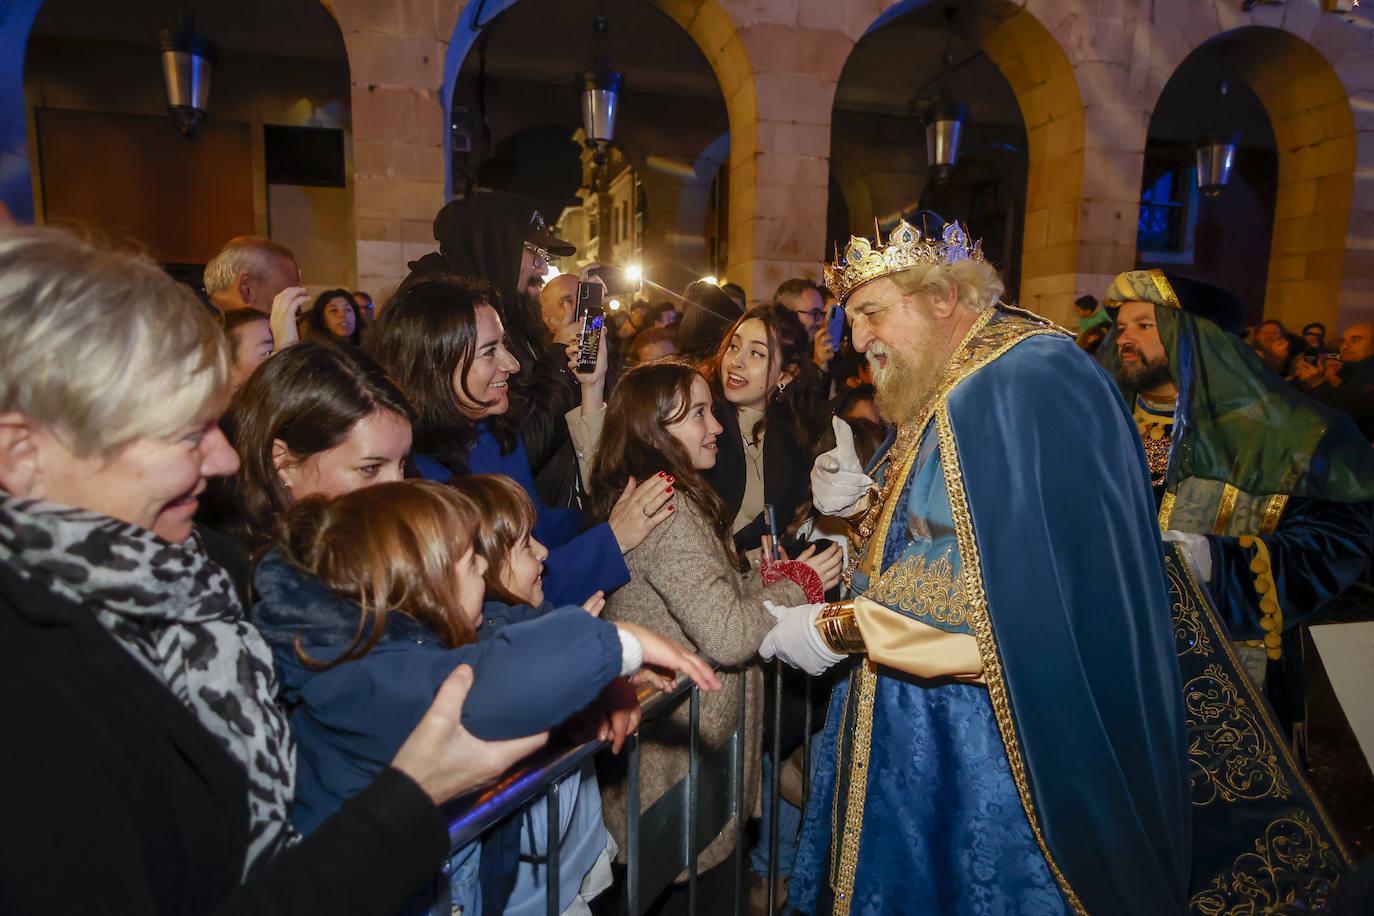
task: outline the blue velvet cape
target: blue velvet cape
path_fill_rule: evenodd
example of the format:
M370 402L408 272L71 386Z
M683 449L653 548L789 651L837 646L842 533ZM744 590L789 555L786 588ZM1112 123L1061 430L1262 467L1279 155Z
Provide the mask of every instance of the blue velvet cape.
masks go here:
M1072 341L1025 317L1001 311L979 321L952 359L928 415L912 429L914 445L880 456L873 474L901 474L902 483L873 531L863 571L884 574L896 563L932 549L957 560L966 627L977 640L987 686L927 681L862 659L848 687L836 691L793 877L793 905L812 910L821 879L831 882L838 912L1086 912L1153 915L1184 911L1190 858L1190 814L1183 711L1163 563L1138 434L1112 381ZM922 483L920 471L937 458L957 551L938 543L940 497ZM962 631L930 614L922 616L875 588L877 602L937 630ZM1032 852L1058 885L1059 899L1047 895ZM864 594L884 577L855 575L856 593Z

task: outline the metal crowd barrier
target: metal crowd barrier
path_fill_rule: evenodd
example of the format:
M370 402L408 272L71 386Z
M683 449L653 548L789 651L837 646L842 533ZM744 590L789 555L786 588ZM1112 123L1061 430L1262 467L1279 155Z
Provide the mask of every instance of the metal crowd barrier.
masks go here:
M687 872L688 913L697 913L697 856L734 817L735 822L733 914L741 916L744 893L744 824L750 812L742 812L747 694L747 678L741 677L735 732L718 748L704 748L699 733L699 687L684 677L667 693L642 685L638 693L642 709L641 734L685 702L689 703L689 774L640 814L640 735L628 736L621 752L626 756L626 912L637 916L683 872ZM559 856L561 843L558 795L560 782L611 742L595 740L572 746L544 748L527 758L492 785L446 804L452 852L480 839L482 834L543 795L548 804L546 913L555 916L560 912ZM783 687L781 664L775 661L770 664L774 687L772 758L774 777L771 781L767 880L769 913L776 912L782 901L776 900L782 703ZM803 740L803 794L810 795L809 741ZM446 874L434 888L442 911L450 897ZM806 681L804 735L811 735L810 679Z

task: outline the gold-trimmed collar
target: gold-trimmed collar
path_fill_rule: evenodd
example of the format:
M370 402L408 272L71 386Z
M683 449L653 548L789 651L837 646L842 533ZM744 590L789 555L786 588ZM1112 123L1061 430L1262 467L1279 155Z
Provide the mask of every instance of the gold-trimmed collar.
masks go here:
M862 567L870 577L881 571L881 549L869 552L866 548L877 531L883 532L874 543L883 544L894 509L901 482L909 476L923 434L935 412L959 384L1027 338L1042 334L1061 334L1072 336L1056 325L1029 311L1000 307L987 310L980 314L946 362L940 381L917 421L899 426L895 441L883 457L874 473L886 465L883 488L858 525L859 543L850 566L843 576L848 585L855 570Z

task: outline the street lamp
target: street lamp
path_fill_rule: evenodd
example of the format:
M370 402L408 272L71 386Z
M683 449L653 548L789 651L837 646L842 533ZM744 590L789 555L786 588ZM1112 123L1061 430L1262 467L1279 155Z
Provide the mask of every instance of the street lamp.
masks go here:
M937 181L945 181L957 162L962 131L967 119L968 106L955 98L951 85L954 60L953 51L953 22L959 10L956 6L947 6L944 11L947 22L947 40L936 98L923 115L928 166Z
M1197 183L1200 191L1204 197L1211 198L1218 196L1229 179L1239 138L1239 131L1234 129L1229 132L1215 128L1206 131L1199 140L1196 151Z
M604 151L613 141L618 98L623 79L623 75L611 69L604 45L609 26L607 18L603 15L597 15L593 20L595 51L592 65L579 76L583 125L586 141L598 155L604 156Z
M934 176L940 180L947 178L957 161L963 125L967 120L968 104L957 102L947 82L941 87L939 100L927 111L924 119L928 165Z
M194 29L194 19L188 14L182 14L176 27L161 30L160 54L169 111L177 120L183 133L189 137L197 125L207 115L212 71L217 58L216 44Z
M1224 128L1224 103L1229 91L1229 84L1225 77L1230 49L1229 41L1220 46L1217 80L1217 102L1212 124L1201 134L1196 147L1196 179L1199 190L1205 198L1214 198L1218 196L1229 179L1239 138L1239 130Z

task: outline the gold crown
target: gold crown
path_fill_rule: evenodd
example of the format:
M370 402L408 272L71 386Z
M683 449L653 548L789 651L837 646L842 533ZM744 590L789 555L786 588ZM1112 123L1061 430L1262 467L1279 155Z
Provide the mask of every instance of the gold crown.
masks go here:
M970 245L967 231L957 222L946 224L940 238L924 236L922 231L901 219L889 235L885 247L878 233L873 245L865 237L852 236L841 260L837 249L835 265L824 265L825 282L842 304L854 289L865 283L898 271L927 264L950 265L968 258L984 260L980 240Z

